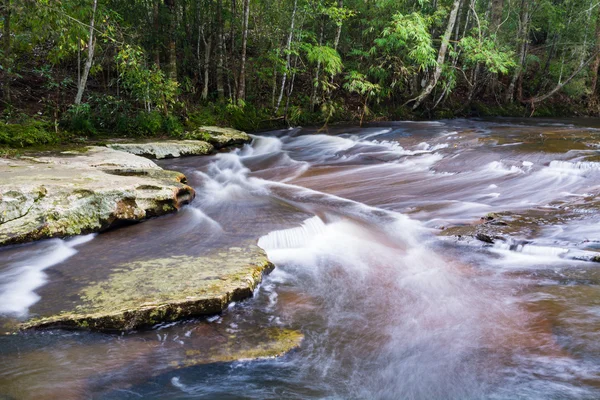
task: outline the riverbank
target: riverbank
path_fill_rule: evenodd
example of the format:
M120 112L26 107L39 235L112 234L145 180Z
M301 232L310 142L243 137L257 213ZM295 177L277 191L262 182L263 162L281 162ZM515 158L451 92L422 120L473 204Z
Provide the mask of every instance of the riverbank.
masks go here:
M366 123L396 120L420 121L461 118L516 117L598 117L598 112L579 102L558 95L535 108L516 102L501 105L493 101L451 102L445 103L434 109L414 110L400 104L384 103L371 105L368 114L363 114L363 110L355 104L356 98L343 98L333 113L300 109L287 116L274 118L270 109L249 104L242 107L212 104L188 110L185 115L172 115L168 118L157 114L155 122L144 120L135 124L114 126L100 117L91 115L76 115L77 121L65 121L51 120L44 116L30 116L23 114L18 118L10 118L0 125L0 157L13 157L43 151L57 151L93 145L102 145L115 140L138 141L159 141L201 139L197 134L206 125L226 126L243 131L260 131L298 126L356 125L360 122ZM137 120L135 115L122 115L118 117L125 120Z

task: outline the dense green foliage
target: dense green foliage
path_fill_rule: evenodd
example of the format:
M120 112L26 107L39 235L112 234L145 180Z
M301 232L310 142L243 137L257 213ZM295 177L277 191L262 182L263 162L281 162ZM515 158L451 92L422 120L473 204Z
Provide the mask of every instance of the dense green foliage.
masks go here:
M566 105L593 114L598 112L597 74L600 63L600 7L592 1L507 0L230 0L129 0L1 0L1 52L2 116L7 125L0 132L0 142L15 145L53 142L50 132L67 131L77 135L117 134L182 136L183 132L203 124L227 124L251 130L286 124L325 123L338 120L468 115L474 113L538 113L548 104ZM19 135L10 124L21 121L24 114L31 118Z

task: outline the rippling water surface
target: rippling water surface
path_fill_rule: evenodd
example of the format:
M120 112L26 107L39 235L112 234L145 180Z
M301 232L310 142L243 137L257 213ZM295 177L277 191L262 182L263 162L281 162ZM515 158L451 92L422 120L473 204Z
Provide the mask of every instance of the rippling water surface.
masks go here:
M99 235L8 248L0 252L0 314L12 318L52 313L74 296L81 287L120 263L170 254L202 254L212 248L255 239L277 266L251 300L232 305L222 316L155 327L152 331L123 335L55 331L0 337L0 398L113 399L282 399L600 399L600 264L589 261L600 252L600 216L596 196L600 190L600 130L587 121L494 120L493 121L398 122L363 128L335 128L326 133L307 129L276 131L255 136L252 145L230 153L165 161L161 166L185 172L198 194L195 202L177 214ZM173 368L173 363L192 350L220 340L244 341L248 332L275 327L299 329L306 336L300 348L282 358ZM518 215L524 222L506 238L491 245L471 238L443 235L448 228L482 223L481 218L502 212Z

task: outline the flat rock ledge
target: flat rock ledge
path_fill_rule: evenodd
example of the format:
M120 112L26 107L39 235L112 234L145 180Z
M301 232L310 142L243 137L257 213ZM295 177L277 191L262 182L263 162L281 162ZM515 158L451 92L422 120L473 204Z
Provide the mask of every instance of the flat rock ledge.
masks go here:
M183 205L190 202L195 196L194 190L186 184L186 177L178 172L164 170L148 159L105 147L88 147L84 151L60 153L52 156L26 157L19 159L0 159L0 246L56 237L63 237L102 231L126 223L131 223L177 211Z
M176 158L184 156L203 155L210 155L214 150L214 146L206 142L198 140L186 140L172 141L167 141L140 143L119 143L106 145L110 148L140 156L157 159Z
M183 136L185 139L200 140L206 141L218 149L246 144L251 142L251 138L247 133L231 128L227 128L212 126L203 126L189 132L186 132Z
M129 263L116 267L106 280L91 283L80 291L78 300L71 310L65 310L59 314L30 320L20 325L20 330L61 328L68 329L81 329L99 331L126 331L151 327L156 324L190 318L217 314L225 310L229 304L251 297L255 289L262 280L264 274L269 273L274 267L268 260L263 250L256 245L248 244L242 247L233 247L220 249L204 256L188 256L184 255Z
M182 135L183 140L146 141L131 143L113 143L106 145L110 148L153 159L158 159L177 158L187 156L196 156L212 154L216 150L242 145L251 142L250 136L244 132L230 128L212 127L201 127L193 131L187 132Z

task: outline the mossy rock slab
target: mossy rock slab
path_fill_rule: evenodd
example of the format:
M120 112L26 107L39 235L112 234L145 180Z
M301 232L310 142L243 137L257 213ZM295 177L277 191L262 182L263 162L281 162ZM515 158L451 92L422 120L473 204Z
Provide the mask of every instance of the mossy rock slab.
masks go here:
M103 147L89 147L86 152L56 154L51 156L29 157L14 160L0 159L0 246L55 237L63 237L101 231L125 223L135 222L176 211L184 204L189 203L195 196L194 190L186 184L186 177L178 172L164 170L148 159Z
M199 140L169 140L169 141L138 143L122 143L108 144L107 146L113 149L130 153L136 155L155 159L176 158L186 156L206 155L210 154L215 150L212 144Z
M280 357L295 349L299 348L305 336L299 331L290 329L268 328L254 331L226 335L225 340L207 340L202 348L186 350L183 358L169 363L173 368L184 368L199 365L240 361L248 361Z
M65 310L59 314L27 321L21 325L21 329L46 328L87 329L101 331L124 331L153 326L158 323L169 322L194 317L220 313L231 303L251 297L256 287L262 280L263 275L270 272L273 268L262 249L254 245L247 245L243 247L230 247L214 251L204 256L178 256L127 263L114 268L105 280L90 283L79 292L80 303L71 310Z
M184 133L184 137L187 139L203 140L208 142L218 149L250 143L252 139L247 133L231 128L227 128L212 126L202 126L192 131Z

